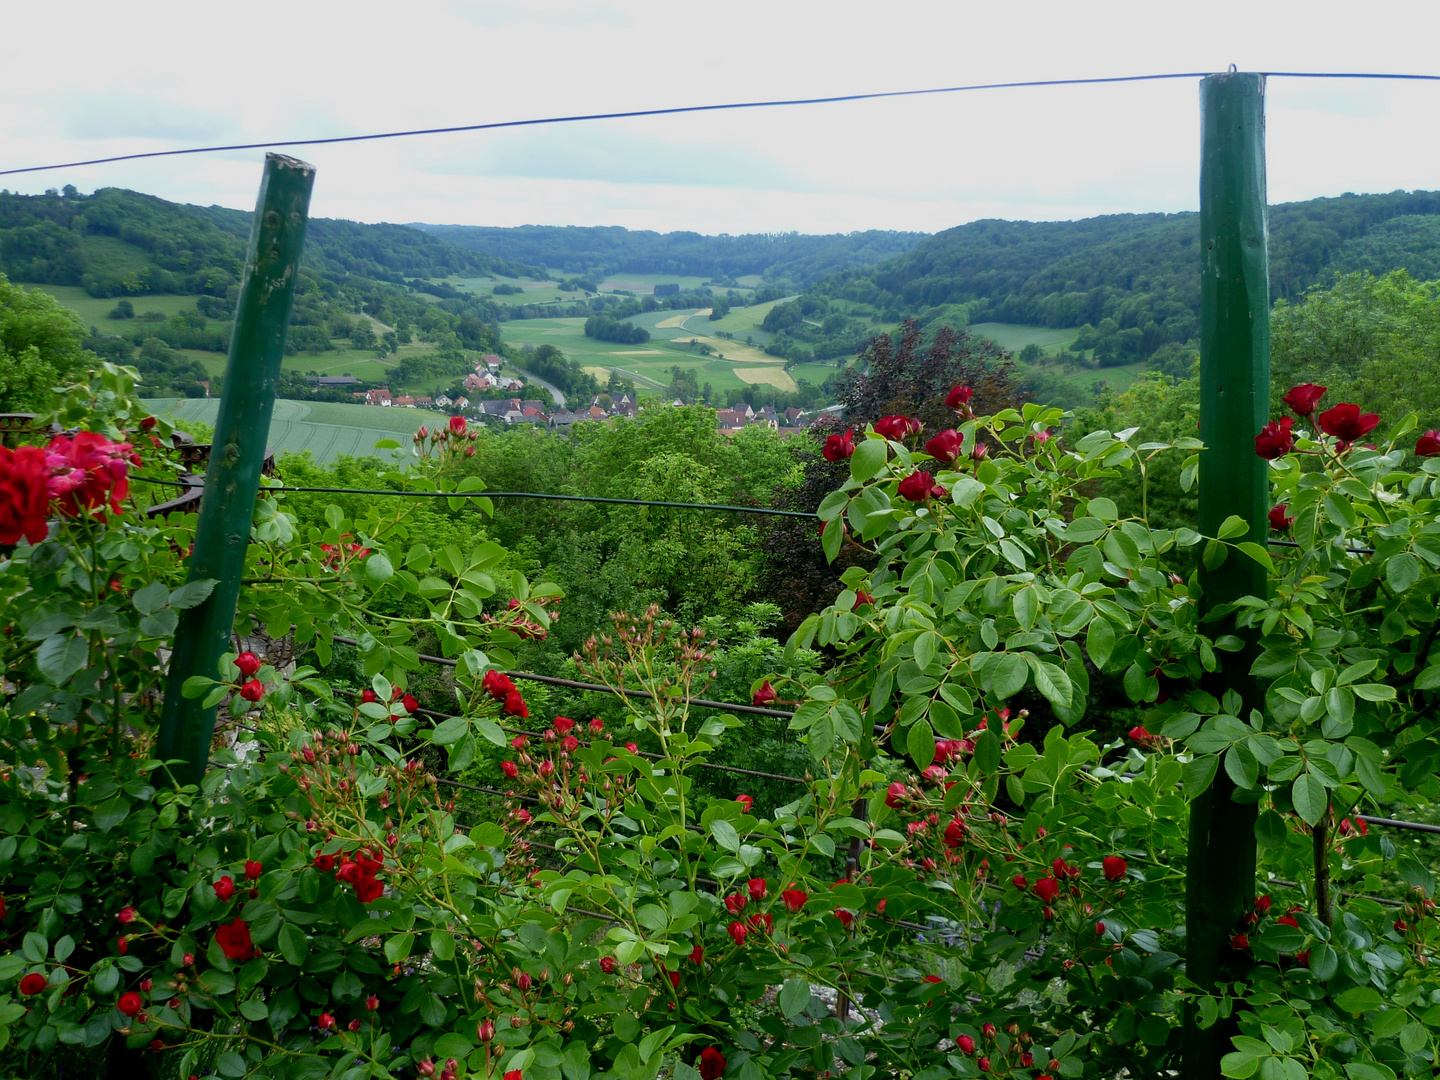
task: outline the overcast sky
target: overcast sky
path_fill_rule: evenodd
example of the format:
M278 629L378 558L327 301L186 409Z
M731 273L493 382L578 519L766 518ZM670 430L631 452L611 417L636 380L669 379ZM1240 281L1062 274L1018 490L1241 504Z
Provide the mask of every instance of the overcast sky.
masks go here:
M447 3L179 2L133 2L12 5L0 54L0 168L205 144L349 134L590 112L1034 79L1216 69L1440 73L1440 1L1359 3L990 0L718 3L459 0ZM619 225L660 230L833 232L872 228L936 231L978 218L1061 219L1113 212L1193 210L1197 204L1198 91L1194 80L1112 86L991 91L856 103L568 124L290 151L319 166L312 214L371 222ZM1275 79L1268 89L1270 201L1440 186L1440 84ZM183 202L253 207L262 151L246 151L0 177L12 191L125 186Z

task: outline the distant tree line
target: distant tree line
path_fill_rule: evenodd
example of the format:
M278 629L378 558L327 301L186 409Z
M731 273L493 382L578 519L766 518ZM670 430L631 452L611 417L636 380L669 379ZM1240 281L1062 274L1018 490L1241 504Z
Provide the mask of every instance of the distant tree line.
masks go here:
M607 313L590 317L584 324L584 332L586 336L601 340L625 344L639 344L650 340L649 332L628 322L622 322Z

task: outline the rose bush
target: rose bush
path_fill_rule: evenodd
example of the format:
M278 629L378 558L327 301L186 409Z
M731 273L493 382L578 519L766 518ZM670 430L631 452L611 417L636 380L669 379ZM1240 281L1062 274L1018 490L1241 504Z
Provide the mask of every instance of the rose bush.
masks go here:
M149 520L136 505L170 460L124 369L107 368L95 388L76 388L56 419L75 434L0 459L0 488L21 493L0 575L7 680L0 706L0 1026L7 1071L38 1076L52 1063L121 1075L151 1061L179 1074L288 1078L417 1076L560 1080L870 1075L1049 1077L1159 1075L1175 1065L1179 1009L1239 1023L1228 1074L1380 1077L1429 1068L1440 990L1428 964L1437 940L1425 861L1355 815L1435 794L1439 748L1434 718L1439 461L1422 434L1408 469L1405 421L1378 450L1356 445L1365 415L1319 423L1320 387L1293 398L1306 412L1263 438L1284 510L1270 521L1298 546L1271 557L1229 521L1214 538L1125 517L1098 490L1111 475L1178 453L1192 482L1199 444L1131 446L1131 432L1061 436L1062 413L1037 407L976 417L963 386L947 395L956 425L924 441L919 421L896 415L832 447L852 478L821 506L823 548L867 544L874 568L846 571L847 590L792 640L835 657L824 674L756 679L755 704L789 705L812 762L792 801L760 816L751 797L696 799L693 779L722 738L744 737L740 719L691 710L714 676L714 647L704 632L671 625L659 611L619 616L577 656L578 670L625 702L623 720L541 715L506 671L514 644L547 631L557 590L511 573L497 602L498 545L434 550L408 529L406 507L347 516L336 507L303 535L274 489L257 505L237 626L287 634L325 665L338 633L359 640L363 684L335 685L310 666L282 670L241 649L184 691L227 706L233 723L200 787L176 787L150 752L176 611L205 598L208 582L183 583L193 519ZM1185 981L1182 902L1187 801L1222 769L1259 805L1267 893L1233 932L1250 974L1209 994ZM1274 569L1275 591L1233 609L1261 635L1255 674L1269 687L1262 715L1198 687L1243 645L1199 622L1195 559L1257 558ZM477 491L446 476L471 443L454 424L417 440L412 468L386 477L398 490ZM422 625L455 663L451 711L427 712L407 689ZM490 821L466 820L450 776L496 754L508 790ZM1096 738L1082 727L1100 685L1116 684L1145 715L1128 740Z

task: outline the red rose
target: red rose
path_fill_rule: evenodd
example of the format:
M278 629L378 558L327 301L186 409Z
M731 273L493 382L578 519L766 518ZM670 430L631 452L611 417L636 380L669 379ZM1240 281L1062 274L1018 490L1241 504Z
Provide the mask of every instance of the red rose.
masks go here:
M46 989L49 984L45 975L37 973L30 973L23 977L19 985L19 993L24 996L33 996L40 993Z
M413 695L405 694L402 699L402 704L408 714L414 714L419 708L419 702Z
M731 923L727 929L727 932L737 946L742 946L748 936L749 931L745 924L738 921Z
M259 879L263 871L263 863L256 861L246 861L244 865L244 875L247 880L254 881Z
M116 915L116 919L123 924L128 924L132 922L137 918L138 912L133 906L127 905L120 910Z
M703 963L704 955L705 951L702 945L696 944L689 956L690 961L697 966Z
M23 536L30 544L38 544L47 537L50 494L47 484L49 469L45 451L35 447L23 447L13 450L0 446L0 544L16 545Z
M384 883L372 876L365 876L356 882L354 886L356 897L363 904L369 904L383 895Z
M140 994L132 991L121 995L116 1004L116 1008L127 1017L134 1017L143 1009L143 1001Z
M893 809L898 807L903 800L907 798L906 785L902 782L897 781L890 784L887 789L887 793L885 799L885 805Z
M1128 737L1134 741L1142 743L1147 743L1154 738L1143 726L1137 726L1128 731Z
M746 794L737 795L735 801L741 804L742 812L749 813L753 804L753 797Z
M1295 519L1286 515L1287 504L1278 504L1269 510L1268 517L1270 526L1274 531L1287 532L1293 524Z
M912 502L922 502L931 497L935 484L934 479L928 472L917 471L902 479L898 486L898 493L904 498Z
M920 422L915 419L897 415L883 417L872 426L876 433L894 441L902 441L909 436L919 432L921 428Z
M65 516L77 516L97 510L103 519L107 503L111 512L119 514L122 502L128 493L128 468L131 463L138 464L140 459L129 443L115 444L100 433L81 431L73 437L62 435L51 440L44 451L49 473L47 484L50 494L56 498L56 509Z
M513 689L505 699L503 710L506 715L528 718L528 709L519 692Z
M822 450L822 455L825 460L831 462L836 462L850 458L855 453L855 442L853 436L853 428L849 428L843 435L835 434L828 436Z
M1060 889L1059 882L1049 876L1036 881L1032 889L1035 895L1047 904L1052 903L1059 894Z
M573 753L577 751L579 747L579 742L577 738L572 735L565 735L561 741L561 747L564 752Z
M458 435L462 435L466 432L467 426L467 422L465 418L461 416L451 416L448 422L448 426L451 433Z
M839 908L834 910L834 914L844 928L850 928L854 921L854 914L847 909Z
M737 893L726 897L724 902L727 909L732 915L739 915L748 903L750 899L745 894Z
M1272 899L1268 894L1257 897L1255 901L1255 911L1262 916L1268 913L1272 906Z
M943 839L944 844L952 849L958 847L964 841L967 830L963 821L958 816L951 819L944 830Z
M961 1035L956 1040L956 1045L961 1051L967 1055L971 1055L975 1052L976 1044L974 1038L968 1035Z
M1292 432L1293 422L1288 416L1265 425L1255 439L1255 450L1257 455L1268 460L1274 460L1290 452L1294 446L1294 440Z
M750 898L757 902L763 901L767 897L768 887L766 880L762 878L754 878L747 881L747 886Z
M963 438L962 434L953 429L945 429L925 443L925 452L935 459L950 464L956 461L960 454Z
M1012 883L1016 889L1023 892L1028 888L1028 881L1025 876L1021 874L1017 874L1011 879Z
M993 1038L996 1033L996 1027L991 1023L987 1022L982 1025L981 1030L982 1036L988 1039Z
M4 919L7 914L3 896L0 896L0 920Z
M991 1063L989 1057L980 1057L977 1062L977 1068L982 1072L989 1072L991 1069Z
M1246 950L1251 946L1248 937L1244 934L1236 934L1231 939L1231 947L1237 950Z
M1292 388L1281 400L1300 417L1307 418L1314 412L1327 388L1311 383L1303 383Z
M528 825L532 820L532 816L528 810L524 808L518 808L513 813L514 818L523 825Z
M702 1080L718 1080L723 1074L727 1066L727 1059L723 1053L713 1046L709 1046L702 1051L698 1063L698 1069Z
M775 702L778 698L778 694L767 680L752 694L752 703L756 706L765 706Z
M242 685L239 691L239 696L243 699L252 703L259 702L265 694L265 685L257 679L251 679Z
M496 700L505 701L511 693L515 692L515 685L509 677L497 670L491 668L482 679L482 688Z
M604 726L604 721L598 718L592 718L588 725L590 731L592 735L597 736L603 734Z
M970 455L971 459L977 463L984 460L988 457L988 445L977 442L972 448Z
M1431 430L1424 433L1417 441L1414 453L1420 457L1429 457L1440 456L1440 431Z
M1367 434L1377 426L1380 421L1378 414L1368 413L1361 413L1359 406L1351 403L1341 403L1326 411L1319 414L1318 421L1320 427L1325 433L1335 437L1345 444L1351 443Z
M378 702L378 697L373 690L368 688L362 691L361 698L362 703L373 703Z
M947 406L953 410L958 410L967 405L973 399L973 391L970 387L957 385L952 388L945 400Z
M624 744L625 749L633 754L637 754L639 753L637 744L630 742Z
M327 1012L322 1012L317 1020L317 1026L323 1030L331 1028L335 1025L335 1020L333 1016Z
M1102 862L1103 874L1107 881L1116 882L1125 877L1128 867L1127 861L1122 857L1112 855L1104 858Z
M506 760L501 763L502 771L506 777L513 780L517 778L519 770L515 762Z
M572 719L562 716L556 716L553 722L553 727L559 734L563 735L569 733L574 727L575 723Z
M933 974L924 975L923 981L929 983L938 984L942 982L941 978L938 976Z
M222 902L228 901L234 895L235 889L233 878L229 875L225 875L217 881L213 882L212 886L216 896Z
M506 1072L503 1077L503 1080L523 1080L523 1074L521 1070L512 1070Z
M1293 915L1285 915L1276 919L1277 924L1286 925L1298 929L1299 925L1298 921Z
M782 891L781 898L784 905L790 912L799 912L808 900L808 894L803 890L792 888Z
M661 973L667 976L672 986L672 990L678 990L680 985L682 976L678 970L674 971L670 971L661 966L659 969Z
M243 677L248 679L256 674L262 665L260 658L252 652L248 651L240 653L233 662Z
M615 967L615 960L611 957L603 957L600 961L600 969L606 974L613 974Z
M215 935L215 941L226 957L232 960L250 960L255 953L248 924L240 918L236 918L231 923L218 928Z
M332 854L321 854L314 857L313 864L317 870L327 873L335 869L336 856Z

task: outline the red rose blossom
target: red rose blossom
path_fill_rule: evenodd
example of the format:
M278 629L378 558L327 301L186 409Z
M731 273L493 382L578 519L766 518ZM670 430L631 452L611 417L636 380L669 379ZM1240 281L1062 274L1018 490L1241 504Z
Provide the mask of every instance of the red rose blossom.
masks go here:
M48 517L50 502L50 492L47 484L49 472L45 451L36 447L21 447L14 450L0 446L0 544L17 545L22 537L32 544L40 544L48 534Z
M133 906L127 905L120 910L116 915L116 919L123 924L127 924L132 922L137 918L138 912Z
M44 974L30 973L23 977L19 985L19 993L24 996L33 996L42 992L47 988L48 982Z
M778 694L771 684L766 680L752 695L752 703L756 706L765 706L774 703L778 698Z
M248 679L256 674L262 665L260 658L252 652L246 651L236 656L233 663L243 677Z
M853 428L849 428L843 435L837 434L832 434L828 436L822 450L822 457L828 462L836 462L850 458L855 453L855 442L853 436Z
M1045 877L1035 882L1032 888L1033 893L1047 904L1052 903L1059 894L1060 888L1058 881L1050 877Z
M467 427L467 422L465 418L461 416L451 416L448 422L448 427L450 432L457 435L461 435L465 434Z
M873 430L888 439L895 441L902 441L910 435L918 433L922 427L917 419L896 415L883 417L873 425Z
M1287 504L1278 504L1269 510L1268 517L1270 527L1274 530L1280 532L1287 532L1294 523L1295 519L1286 514Z
M259 702L265 695L265 685L257 679L251 679L242 685L239 690L239 695L242 699L254 703Z
M899 482L898 490L899 495L911 502L922 502L931 497L936 485L933 477L927 472L917 470Z
M229 875L225 875L217 881L213 882L212 886L216 896L222 902L228 901L234 895L235 889L233 878Z
M727 932L737 946L743 946L746 939L748 937L749 931L745 924L738 921L734 921L727 927Z
M960 454L964 436L954 429L946 429L928 440L925 445L925 452L934 458L947 464L951 464L956 461Z
M1429 457L1440 456L1440 431L1431 430L1424 433L1417 441L1414 452L1418 457Z
M781 896L782 901L787 910L793 913L800 911L808 900L808 894L804 891L793 887L782 891Z
M723 1074L727 1066L727 1059L723 1053L714 1046L709 1046L703 1050L698 1061L698 1069L702 1080L718 1080Z
M140 464L139 457L128 443L113 443L103 435L95 432L82 431L73 436L63 435L53 438L43 451L49 469L48 490L55 499L55 507L62 515L73 517L97 511L103 520L107 506L111 513L120 513L122 502L128 494L128 471L130 464Z
M139 1014L143 1007L143 1001L140 994L132 991L121 995L116 1004L116 1008L124 1015L132 1018Z
M768 885L765 879L761 878L751 878L747 883L747 888L751 899L757 902L762 901L767 897Z
M1250 942L1247 935L1243 934L1236 934L1231 939L1230 943L1233 949L1240 950L1247 950L1250 946Z
M753 797L747 794L736 795L735 801L741 804L742 811L746 813L750 812L753 805Z
M513 690L506 696L503 708L503 712L507 715L528 718L528 709L519 691Z
M1292 388L1281 400L1300 417L1307 418L1314 412L1321 398L1328 388L1311 383L1303 383Z
M897 781L890 784L887 789L887 793L885 799L885 805L893 809L897 808L900 804L907 796L906 785L902 782Z
M838 908L834 910L834 915L844 928L850 928L854 921L854 914L845 908Z
M953 410L958 410L969 404L973 397L973 390L968 386L957 385L950 390L945 400L946 405Z
M1341 403L1318 415L1319 426L1325 433L1335 437L1345 444L1352 443L1367 434L1379 424L1381 418L1375 413L1361 413L1359 406L1351 403Z
M1127 861L1121 856L1106 856L1102 861L1103 874L1107 881L1116 882L1124 878L1128 869Z
M1255 450L1257 455L1268 460L1274 460L1287 454L1294 448L1293 425L1291 418L1287 416L1265 425L1255 439Z
M250 960L255 953L248 924L240 918L236 918L231 923L218 928L215 935L215 941L226 957L232 960Z

